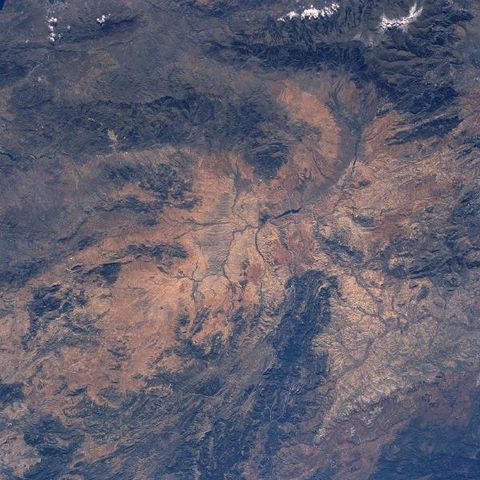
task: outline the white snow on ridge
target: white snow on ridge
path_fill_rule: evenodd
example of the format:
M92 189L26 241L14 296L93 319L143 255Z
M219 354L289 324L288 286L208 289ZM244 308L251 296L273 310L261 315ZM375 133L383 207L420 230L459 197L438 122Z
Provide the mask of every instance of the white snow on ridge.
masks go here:
M399 28L403 30L406 30L409 24L416 20L421 14L423 10L423 7L418 7L416 2L410 9L408 15L403 17L397 18L389 18L384 14L382 15L380 23L380 28L384 31L391 30L389 29Z
M300 17L301 20L311 20L321 18L326 18L331 16L337 12L340 7L338 3L334 2L329 5L319 9L316 8L312 5L299 13L292 11L286 14L285 16L278 18L278 22L279 21L285 22L287 20L291 20L294 18Z

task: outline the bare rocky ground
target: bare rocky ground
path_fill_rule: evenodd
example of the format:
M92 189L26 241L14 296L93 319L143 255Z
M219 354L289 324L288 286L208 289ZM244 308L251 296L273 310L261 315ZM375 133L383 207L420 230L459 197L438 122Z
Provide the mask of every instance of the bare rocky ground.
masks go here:
M476 1L425 0L415 5L419 15L406 27L381 28L381 20L408 18L410 2L344 0L327 15L302 19L301 5L283 0L182 0L53 1L8 0L0 5L0 289L0 479L134 479L463 480L480 478L480 193L479 180L480 4Z

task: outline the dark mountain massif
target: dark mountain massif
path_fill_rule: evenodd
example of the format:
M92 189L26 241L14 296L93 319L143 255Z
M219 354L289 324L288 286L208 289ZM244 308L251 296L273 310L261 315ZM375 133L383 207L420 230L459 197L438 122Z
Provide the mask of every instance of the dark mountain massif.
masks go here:
M478 480L480 472L480 1L474 0L344 0L304 4L291 0L0 0L0 480Z

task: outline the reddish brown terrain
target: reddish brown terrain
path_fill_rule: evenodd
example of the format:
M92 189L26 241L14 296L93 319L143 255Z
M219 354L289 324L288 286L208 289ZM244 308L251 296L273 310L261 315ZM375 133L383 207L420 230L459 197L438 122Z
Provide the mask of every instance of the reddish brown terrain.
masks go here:
M347 0L317 18L277 19L299 5L285 1L49 1L7 0L0 11L0 174L0 368L0 479L5 480L156 479L435 480L480 479L480 198L479 175L480 121L480 4L476 1L421 1L421 14L406 27L381 27L382 18L405 18L413 4L407 2Z

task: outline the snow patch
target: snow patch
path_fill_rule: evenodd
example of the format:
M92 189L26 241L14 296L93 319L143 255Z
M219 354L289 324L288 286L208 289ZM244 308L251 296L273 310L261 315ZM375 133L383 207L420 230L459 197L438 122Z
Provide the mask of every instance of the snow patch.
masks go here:
M299 16L299 14L298 13L294 11L290 11L290 12L286 14L284 18L288 19L290 20Z
M409 24L415 21L421 14L423 10L423 7L418 7L417 3L413 3L415 4L410 8L408 15L403 17L397 18L389 18L384 14L382 15L380 23L380 30L386 31L392 29L399 28L402 30L406 30Z
M302 20L312 20L320 18L327 18L333 15L337 12L340 7L338 3L334 2L329 5L319 9L316 8L312 5L299 13L295 11L291 11L282 17L278 18L278 21L284 22L298 17Z
M53 44L57 41L58 38L61 38L57 34L55 30L57 25L58 25L58 19L54 16L50 16L52 17L47 17L47 21L48 29L49 32L48 37L49 41Z
M102 14L101 16L96 18L96 20L97 24L101 25L101 26L105 24L110 17L112 15L108 14Z

